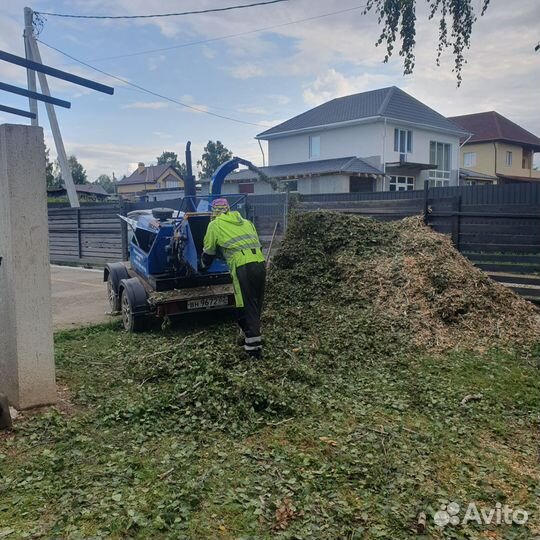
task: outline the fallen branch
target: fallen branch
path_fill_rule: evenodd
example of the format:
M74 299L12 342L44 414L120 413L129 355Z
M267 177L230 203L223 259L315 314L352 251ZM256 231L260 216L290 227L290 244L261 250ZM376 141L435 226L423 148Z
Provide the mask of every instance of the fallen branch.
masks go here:
M426 520L427 520L425 512L421 512L418 514L417 521L417 532L420 534L424 533L426 529Z
M158 478L161 480L165 479L168 476L174 471L174 468L172 468L168 470L161 474L160 474Z
M469 401L478 401L482 399L483 398L483 394L478 393L480 394L471 394L467 395L462 399L460 404L462 406L466 405Z

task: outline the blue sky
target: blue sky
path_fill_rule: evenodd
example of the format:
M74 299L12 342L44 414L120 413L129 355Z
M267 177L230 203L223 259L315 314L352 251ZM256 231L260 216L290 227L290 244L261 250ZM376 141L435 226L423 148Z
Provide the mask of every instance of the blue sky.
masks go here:
M183 153L185 142L192 139L195 159L199 158L206 141L219 139L236 154L261 164L262 157L254 137L259 131L334 97L396 84L446 116L494 109L540 136L539 90L540 84L540 54L533 51L539 37L535 21L540 20L540 3L536 0L493 0L485 17L479 19L475 27L462 87L456 89L452 58L445 54L439 69L435 64L437 22L428 22L426 8L419 10L415 74L403 78L399 56L383 65L384 50L375 46L379 31L374 14L362 15L361 9L209 43L123 58L110 57L226 36L361 6L364 1L342 0L292 0L276 5L221 13L172 18L120 21L47 18L39 39L108 72L201 109L256 124L249 125L228 121L190 110L140 92L82 66L40 44L44 62L116 87L114 96L103 95L50 79L53 94L72 102L71 110L57 109L67 151L78 156L93 181L100 173L123 175L139 161L150 163L165 149ZM101 15L144 14L219 7L248 1L244 0L110 0L43 1L37 0L30 5L36 11ZM0 48L22 55L23 8L26 2L3 0L0 16ZM25 70L0 62L0 80L24 86ZM3 94L0 103L27 109L24 98ZM40 108L40 124L44 126L47 145L53 146L44 108ZM26 121L0 112L0 123Z

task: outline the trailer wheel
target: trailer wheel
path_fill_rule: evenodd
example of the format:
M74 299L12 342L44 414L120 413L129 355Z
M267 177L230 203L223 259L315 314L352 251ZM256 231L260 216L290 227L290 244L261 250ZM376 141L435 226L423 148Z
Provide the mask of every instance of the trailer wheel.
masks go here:
M121 308L123 325L125 330L131 333L139 332L143 330L145 325L145 316L143 315L133 313L133 306L130 299L130 296L125 289L122 291L121 302Z
M121 306L120 305L120 299L118 295L115 291L112 279L112 275L110 273L107 279L107 294L110 308L111 312L115 313L120 311Z

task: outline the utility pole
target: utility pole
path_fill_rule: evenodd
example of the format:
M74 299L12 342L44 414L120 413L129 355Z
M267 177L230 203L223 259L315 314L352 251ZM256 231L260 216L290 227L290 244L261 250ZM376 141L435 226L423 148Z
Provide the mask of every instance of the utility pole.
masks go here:
M32 36L33 31L32 20L33 14L30 8L26 7L24 10L24 17L25 27L23 35L25 50L25 55L28 60L33 59L29 48L29 36ZM36 79L36 72L27 68L27 82L29 91L37 92ZM30 110L35 116L31 121L32 126L39 126L37 101L35 99L29 98L29 106Z
M71 207L76 208L80 207L79 201L65 149L58 122L55 110L53 105L49 103L45 103L47 113L54 140L63 181L65 185ZM33 33L32 20L33 22L33 12L31 8L26 7L24 10L25 22L25 47L27 59L42 64L40 52ZM47 96L51 96L47 79L45 73L38 72L38 77L42 93ZM27 76L29 83L29 90L33 90L30 86L33 82L35 90L35 72L31 71L34 80L27 69ZM37 104L34 100L30 100L30 110L34 105L37 113ZM37 124L37 114L36 116L36 126Z

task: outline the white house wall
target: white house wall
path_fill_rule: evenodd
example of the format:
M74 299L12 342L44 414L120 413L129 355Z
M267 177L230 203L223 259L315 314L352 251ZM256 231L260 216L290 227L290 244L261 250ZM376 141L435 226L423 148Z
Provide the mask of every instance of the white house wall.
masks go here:
M459 156L459 137L439 131L390 122L378 121L372 123L336 128L328 128L323 130L271 139L268 143L269 165L276 165L309 161L309 136L320 136L320 156L312 159L319 160L353 156L368 158L371 164L382 168L382 163L399 162L400 154L394 151L394 128L399 128L413 131L412 151L407 157L407 161L417 163L428 164L430 160L430 142L434 141L451 144L451 184L456 185ZM328 193L337 192L338 186L344 187L344 191L349 191L348 178L343 175L343 180L336 181L336 187L330 180L318 185L314 180L310 189L301 190L299 183L299 191L307 193ZM425 171L417 175L408 173L409 176L416 176L416 189L421 189L428 173ZM378 183L377 189L382 189L382 182Z
M380 155L382 151L383 129L383 122L377 122L369 124L358 125L318 131L268 140L269 165L276 165L299 162L309 161L309 137L318 135L321 139L320 150L320 156L311 160L319 160L353 156L371 156Z

